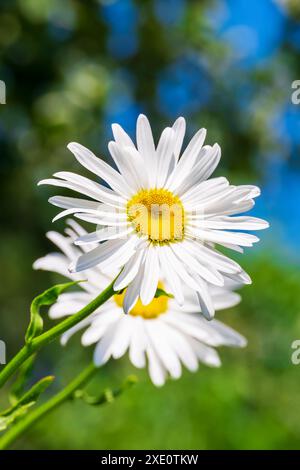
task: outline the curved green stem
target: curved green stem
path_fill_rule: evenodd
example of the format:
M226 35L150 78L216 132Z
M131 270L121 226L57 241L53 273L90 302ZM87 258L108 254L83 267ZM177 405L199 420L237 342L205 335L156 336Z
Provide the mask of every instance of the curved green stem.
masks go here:
M79 375L62 390L54 396L48 401L32 411L24 418L6 432L0 439L0 450L4 450L6 449L29 428L41 418L45 416L50 412L68 400L72 398L75 392L89 381L97 370L94 364L90 364L87 368L82 371Z
M67 318L52 328L33 339L32 342L24 346L5 367L0 373L0 387L3 386L19 367L22 364L34 353L45 345L56 339L62 334L77 324L88 316L115 294L113 287L114 280L104 291L87 305L75 314Z

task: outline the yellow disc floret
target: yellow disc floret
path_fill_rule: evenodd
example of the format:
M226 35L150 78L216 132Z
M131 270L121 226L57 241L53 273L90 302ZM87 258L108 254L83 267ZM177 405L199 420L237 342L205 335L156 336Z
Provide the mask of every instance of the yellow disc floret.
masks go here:
M154 298L148 305L144 306L139 298L135 305L129 313L130 315L135 316L140 316L146 319L152 319L156 318L160 315L167 312L168 308L168 303L169 299L166 295L162 295L156 298ZM114 295L114 299L118 306L122 308L126 290L120 294ZM158 288L163 289L162 283L158 283Z
M184 209L180 198L169 191L165 189L151 189L140 191L130 199L127 205L127 213L129 221L133 224L137 233L143 236L147 236L152 242L161 243L179 241L183 239L184 233Z

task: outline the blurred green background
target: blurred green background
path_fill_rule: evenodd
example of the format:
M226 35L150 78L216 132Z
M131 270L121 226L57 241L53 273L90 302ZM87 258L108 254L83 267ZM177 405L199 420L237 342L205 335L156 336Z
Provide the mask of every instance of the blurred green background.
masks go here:
M244 350L220 350L224 366L219 370L203 367L195 374L186 372L178 382L170 381L160 390L152 386L145 372L134 370L127 358L109 364L100 370L90 389L99 392L108 385L118 386L128 374L136 373L140 381L113 404L93 409L81 403L71 403L56 411L19 440L15 448L42 449L300 449L300 367L291 363L292 342L300 337L300 273L299 269L300 197L300 107L291 102L292 82L300 78L300 9L298 0L168 0L98 0L82 2L78 0L2 0L0 14L0 79L6 82L6 105L0 105L1 232L0 338L6 342L8 360L22 345L32 297L61 279L46 273L32 272L32 261L53 249L43 235L50 229L63 230L63 221L50 224L57 210L46 203L54 188L37 188L36 182L59 170L79 170L66 146L69 141L76 140L109 160L106 144L111 137L110 123L119 122L133 135L137 115L142 111L149 116L156 136L179 115L187 117L189 137L199 126L208 128L208 143L219 142L224 153L218 174L226 174L233 183L257 183L264 189L254 213L271 221L271 230L261 234L262 242L243 256L234 256L253 277L253 285L242 289L242 305L217 315L246 336L250 345ZM81 349L78 336L63 350L57 342L44 350L34 368L34 380L52 372L58 378L48 394L59 389L91 359L92 349ZM0 403L5 405L5 396L2 392Z

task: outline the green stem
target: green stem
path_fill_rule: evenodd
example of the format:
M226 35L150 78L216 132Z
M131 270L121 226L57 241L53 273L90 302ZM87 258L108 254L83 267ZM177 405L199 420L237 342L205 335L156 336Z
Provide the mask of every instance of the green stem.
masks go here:
M10 428L0 439L0 450L5 450L29 428L41 418L45 416L50 412L55 409L68 400L73 398L75 392L88 382L97 370L94 364L90 364L87 368L82 371L79 375L62 390L54 396L48 401L32 411L24 418L15 425Z
M75 314L67 318L52 328L32 340L30 344L25 345L13 358L0 373L0 389L20 366L22 364L33 354L44 346L57 338L62 334L77 324L88 316L115 294L113 287L114 280L104 291L87 305Z

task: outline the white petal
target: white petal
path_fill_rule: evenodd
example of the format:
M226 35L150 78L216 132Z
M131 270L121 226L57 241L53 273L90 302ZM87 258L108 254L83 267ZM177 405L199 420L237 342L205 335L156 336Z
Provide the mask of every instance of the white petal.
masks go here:
M180 259L182 263L186 264L189 268L189 269L194 271L198 274L204 279L213 284L219 286L224 286L224 280L222 275L218 273L218 272L212 265L206 266L198 261L197 258L194 258L185 247L185 242L178 244L174 244L171 248L176 256Z
M115 359L121 358L126 352L129 346L131 338L132 325L133 321L132 317L124 315L123 316L118 323L117 328L116 326L114 341L112 347L112 357Z
M101 207L101 203L78 198L61 196L54 196L49 199L49 202L54 205L65 209L79 208L84 209L90 209L97 210Z
M175 133L175 137L174 150L173 152L175 157L175 161L177 162L179 158L184 138L185 135L186 125L185 119L183 117L179 117L175 122L172 127Z
M106 163L97 157L89 150L80 144L74 142L67 145L69 149L74 155L81 165L85 167L90 171L100 177L110 185L112 189L113 189L123 196L127 197L131 195L133 191L121 175Z
M123 307L125 314L129 313L136 303L139 297L140 292L140 288L144 273L143 268L137 275L135 279L130 283L126 291L124 298Z
M59 172L54 175L60 178L64 179L48 179L40 181L38 185L46 184L55 186L62 187L78 192L98 201L106 203L115 207L124 207L124 202L125 200L115 193L110 189L105 187L86 178L69 172Z
M245 347L247 344L247 340L241 335L228 326L216 320L212 320L211 324L214 329L214 330L218 332L222 338L221 342L220 340L220 345L223 345L235 347Z
M235 217L222 216L219 216L201 221L202 228L207 229L215 229L238 230L260 230L265 229L269 227L269 223L261 219L247 216Z
M223 177L217 177L202 182L193 186L187 191L182 194L181 199L185 206L185 208L191 206L192 211L196 205L195 209L201 209L201 205L208 200L215 196L217 196L229 187L229 183L227 179Z
M144 305L148 305L153 299L155 295L157 288L159 280L160 273L158 257L157 248L154 246L150 246L146 252L145 261L144 274L143 279L141 285L140 296L141 300Z
M86 318L65 332L61 337L61 343L64 347L72 336L83 328L90 324L91 321L93 317L92 318L92 314L90 317Z
M89 346L99 341L103 336L111 324L114 324L116 327L116 321L121 318L119 311L120 309L116 306L112 305L112 302L109 302L103 306L98 310L94 318L91 323L90 327L86 330L82 336L81 340L82 346Z
M251 247L255 243L259 241L259 238L253 235L245 233L237 233L229 232L218 230L202 230L198 228L190 227L187 232L191 237L199 238L198 239L203 241L209 241L215 243L221 244L225 243L230 244L236 244L242 246Z
M37 270L39 269L47 271L55 272L71 279L72 279L72 274L71 276L68 269L69 263L69 259L60 253L52 253L36 260L33 264L33 268Z
M193 289L197 291L198 287L199 287L197 283L193 277L188 273L185 267L181 261L175 255L172 250L169 246L165 246L164 248L165 252L165 256L170 267L183 281L186 285Z
M48 231L46 235L49 240L54 244L71 260L75 258L81 253L75 248L70 240L59 233L54 231Z
M162 246L158 253L159 255L160 265L166 279L168 283L171 292L180 306L184 303L184 298L181 280L177 274L176 274L175 270L170 267L168 260L167 254Z
M109 327L102 338L98 343L96 346L94 353L94 362L96 366L100 366L104 364L109 360L111 356L111 352L113 344L115 332L115 325L118 321L117 319L117 321L110 325Z
M185 179L181 179L183 182L179 185L176 181L176 190L180 196L197 184L208 179L215 170L219 163L221 156L221 150L218 144L214 144L214 147L207 146L203 147L196 164L189 172L185 174Z
M155 184L155 177L157 169L157 157L151 128L147 117L141 114L138 118L137 123L137 144L138 150L144 160L149 177L149 183L151 186Z
M191 371L196 371L198 368L198 364L197 357L188 341L188 337L179 332L175 329L171 327L164 326L165 331L165 335L170 345L175 352L178 357L187 369ZM162 321L164 318L162 315ZM172 312L169 314L172 315Z
M169 168L172 161L173 149L174 151L175 135L174 130L170 128L166 128L161 135L157 148L157 153L158 165L156 179L156 186L159 188L163 187L164 184L168 175Z
M114 291L118 291L127 287L130 282L135 278L140 268L141 262L143 258L144 254L142 250L137 250L137 251L128 262L127 262L122 271L116 280L114 284Z
M177 189L185 179L190 173L197 159L200 155L201 149L206 136L206 129L200 129L193 137L189 143L186 149L181 157L175 170L170 180L168 181L167 186L171 191Z
M148 341L146 335L145 335L143 319L140 317L134 317L132 322L133 326L133 330L132 332L129 350L129 357L133 365L138 368L142 368L146 366L146 361L145 352L147 347Z
M90 294L83 292L78 292L77 295L69 294L69 297L64 297L60 296L56 303L52 305L49 309L49 317L52 319L56 319L72 315L76 313L84 307L93 299Z
M106 227L102 229L98 229L97 231L84 235L76 239L75 244L78 245L88 244L98 242L105 240L114 239L118 238L119 239L127 239L129 234L133 233L134 229L130 226L130 227L121 228L117 226L112 227Z
M212 295L212 299L215 310L217 311L233 307L239 304L241 300L241 296L238 294L234 292L228 291L225 289L217 288L221 291L218 293L213 293Z
M193 341L193 346L194 350L198 357L200 361L207 365L211 367L220 367L221 363L218 353L212 348L211 348L196 341Z
M135 147L134 144L129 136L123 129L119 124L112 124L112 129L115 141L120 145L123 146L130 146Z
M240 266L234 261L217 251L216 249L204 246L203 244L197 240L189 240L187 236L184 242L185 249L189 251L191 255L203 263L208 266L213 266L217 270L223 273L235 273L241 270Z
M149 374L153 384L159 387L163 385L164 385L166 378L166 371L159 358L154 350L151 346L148 346L147 348L148 366Z
M180 362L176 354L173 350L169 345L163 329L161 327L159 320L146 321L146 327L150 341L157 354L161 361L164 366L168 371L173 378L179 378L181 375L181 367Z
M201 312L207 320L211 320L214 316L215 312L214 303L213 303L211 295L206 282L200 278L199 277L198 282L200 287L198 291L197 290L197 295L201 311Z
M108 146L110 152L120 172L128 183L133 189L137 191L140 187L140 182L139 182L137 173L134 167L134 162L132 158L129 154L124 151L124 147L119 146L116 142L110 142Z
M109 240L103 243L99 246L91 251L80 256L77 261L71 264L69 268L71 272L79 272L100 264L104 266L115 263L117 266L121 266L126 263L134 253L137 240L133 236L128 240Z

